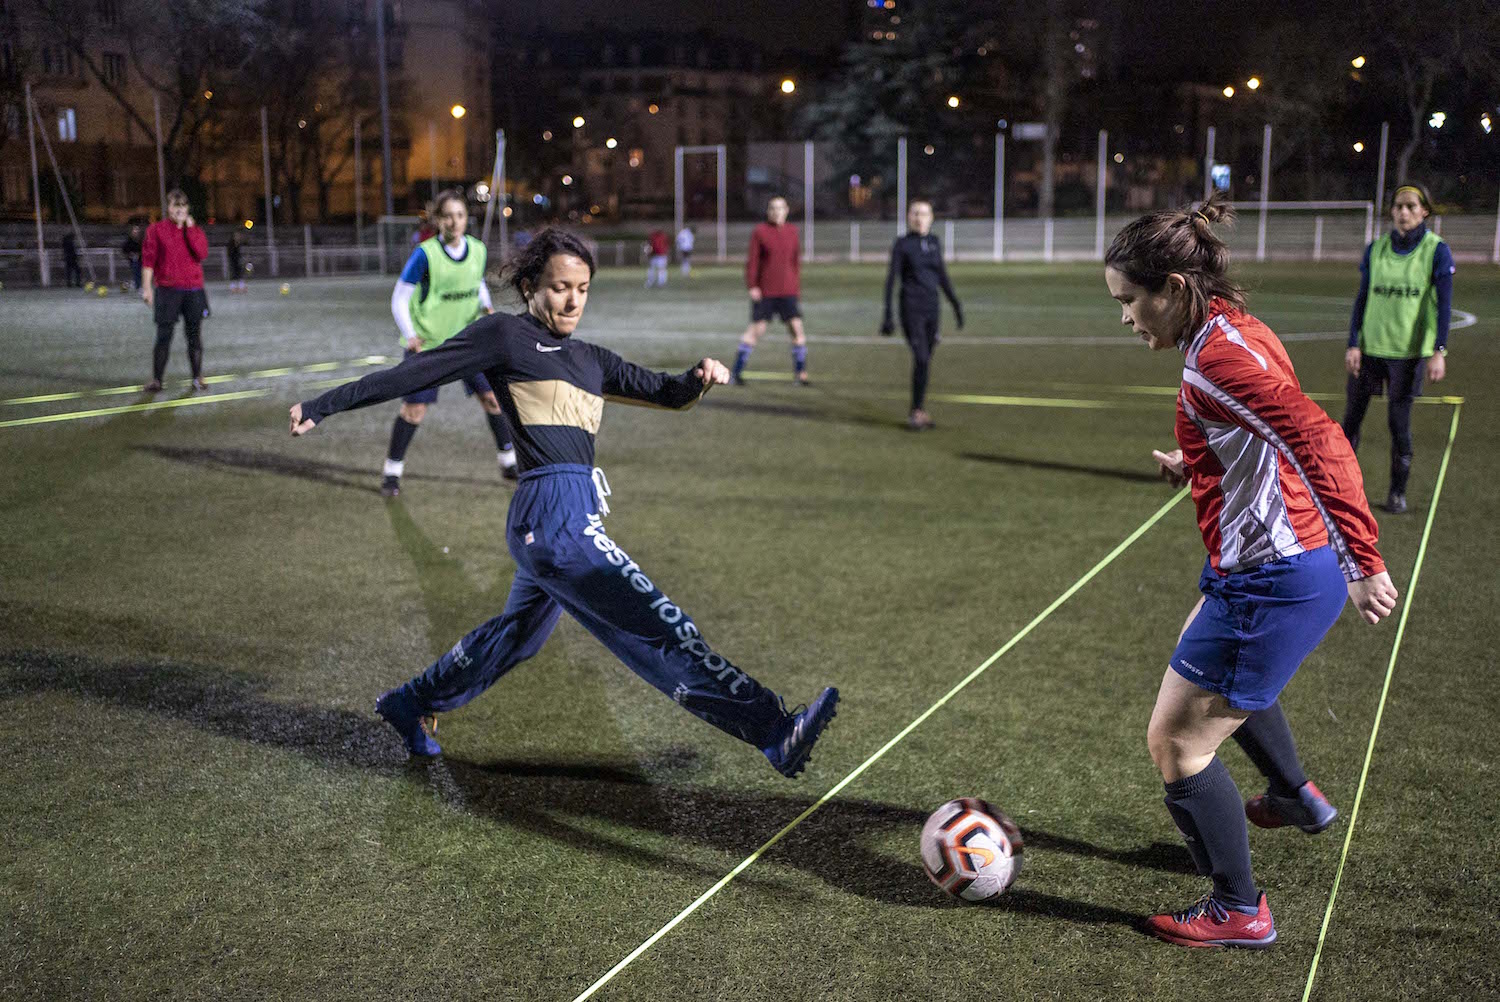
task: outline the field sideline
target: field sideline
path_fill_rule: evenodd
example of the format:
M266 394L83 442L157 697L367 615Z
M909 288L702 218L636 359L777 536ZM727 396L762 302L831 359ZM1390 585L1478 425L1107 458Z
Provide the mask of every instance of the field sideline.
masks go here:
M0 986L4 997L384 997L550 999L867 999L993 992L1016 998L1302 998L1341 859L1345 862L1311 998L1500 997L1500 966L1487 940L1499 902L1496 766L1476 740L1497 718L1496 480L1500 270L1460 266L1449 377L1416 410L1412 514L1381 518L1382 550L1405 599L1431 515L1421 574L1381 711L1397 621L1365 627L1349 610L1285 693L1308 772L1345 814L1324 836L1252 830L1251 847L1282 938L1267 955L1173 950L1138 933L1139 918L1199 894L1145 748L1145 727L1167 652L1193 599L1202 553L1190 506L1153 477L1149 449L1169 444L1178 365L1131 342L1095 265L954 266L969 325L958 333L947 313L930 402L938 430L907 433L905 344L877 337L883 267L813 266L804 277L812 388L791 385L785 337L773 328L752 360L750 386L719 388L687 415L607 406L598 454L614 488L610 532L726 654L795 703L834 683L846 699L806 774L794 783L648 688L572 621L487 695L441 721L443 760L410 766L370 703L502 606L512 570L500 528L508 498L479 409L449 387L415 441L399 503L374 493L394 404L336 417L302 441L286 438L287 405L399 355L384 279L296 281L286 297L264 282L233 298L217 284L206 332L210 393L187 395L180 334L165 395L140 397L152 339L145 307L125 296L3 290L7 354L0 362L0 435L12 474L0 481L0 661L6 704ZM680 369L707 353L728 360L747 315L737 268L712 268L648 293L633 270L600 272L580 334L651 366ZM915 836L930 809L967 794L1009 810L1027 834L1027 867L1011 894L988 908L950 903L921 874ZM1348 264L1247 268L1252 309L1283 335L1306 389L1336 417L1342 410L1341 341L1356 277ZM1376 405L1361 450L1369 495L1383 498L1388 437ZM1344 842L1378 710L1382 713L1353 838ZM1241 753L1223 753L1246 795L1260 788ZM1436 512L1432 498L1450 435L1453 449Z

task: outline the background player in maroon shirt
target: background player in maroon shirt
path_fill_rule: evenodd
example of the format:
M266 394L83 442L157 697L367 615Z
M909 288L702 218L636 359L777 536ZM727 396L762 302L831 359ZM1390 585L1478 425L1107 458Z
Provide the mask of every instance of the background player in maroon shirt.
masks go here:
M148 227L143 245L141 295L146 304L153 307L157 334L153 352L153 377L143 390L150 393L160 392L177 318L183 319L194 390L206 389L202 376L203 349L200 325L209 312L201 263L209 251L205 231L197 227L191 215L187 196L179 189L174 189L167 195L167 217Z
M798 383L807 385L806 359L807 351L798 298L800 293L800 238L796 227L786 222L789 208L785 198L776 195L767 204L767 223L758 224L753 231L747 256L745 275L751 303L751 321L740 340L731 380L738 385L743 385L742 371L770 319L776 315L785 321L792 337L791 353Z

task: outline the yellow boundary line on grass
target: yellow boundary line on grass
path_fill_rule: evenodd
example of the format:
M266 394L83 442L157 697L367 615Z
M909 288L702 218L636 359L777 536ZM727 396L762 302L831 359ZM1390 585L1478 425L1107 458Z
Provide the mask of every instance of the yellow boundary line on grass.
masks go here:
M975 680L1133 544L1189 494L1188 488L1184 488L1178 492L1079 579L1054 600L1000 648L879 749L695 900L575 998L573 1002L585 1002L620 972L704 904L793 830L872 766L897 744Z
M1303 1002L1309 1001L1334 909L1337 895L1348 857L1370 768L1374 750L1396 663L1418 583L1458 427L1462 404L1455 406L1451 420L1449 437L1443 455L1432 500L1419 546L1414 568L1390 656L1361 772L1354 803L1351 811L1341 854L1302 998Z
M267 388L234 392L118 406L81 411L67 412L0 421L0 428L17 427L129 413L175 408L262 397L269 395L272 391Z
M210 385L245 379L262 379L297 373L310 373L336 370L340 368L380 365L390 361L389 357L381 355L370 355L345 362L333 361L259 370L244 374L222 374L205 377L203 381ZM141 391L142 387L138 384L77 391L59 392L0 400L0 406L15 406L80 399L90 397L124 395ZM176 385L184 389L191 385L189 380L179 380Z

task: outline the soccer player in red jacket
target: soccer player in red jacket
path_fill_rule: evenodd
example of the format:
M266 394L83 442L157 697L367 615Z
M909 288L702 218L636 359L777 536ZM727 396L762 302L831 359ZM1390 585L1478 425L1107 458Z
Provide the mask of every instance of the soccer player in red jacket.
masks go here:
M1272 331L1245 310L1243 293L1227 275L1228 250L1211 225L1233 217L1228 204L1216 196L1196 211L1159 211L1140 218L1119 232L1107 254L1105 276L1110 293L1122 306L1122 319L1152 350L1176 349L1184 358L1175 429L1179 449L1153 455L1169 482L1190 484L1208 557L1198 583L1203 596L1189 615L1162 681L1148 731L1149 750L1164 779L1167 806L1202 876L1212 876L1213 890L1185 910L1151 916L1146 928L1162 939L1178 945L1265 948L1277 939L1269 904L1252 876L1246 819L1264 828L1294 825L1311 834L1325 829L1338 813L1304 775L1278 695L1338 618L1347 598L1372 625L1394 610L1397 594L1376 546L1377 528L1365 498L1360 467L1340 427L1303 393L1285 349ZM1237 787L1215 751L1232 735L1271 783L1267 793L1242 805Z
M187 197L180 189L174 189L167 195L167 217L151 225L146 231L141 259L142 267L141 295L146 304L153 307L157 333L153 353L153 377L143 388L144 392L155 393L161 390L176 321L180 315L183 319L194 390L206 389L202 374L203 347L201 336L202 321L209 314L202 265L208 251L207 237L192 218Z
M751 303L751 321L741 338L732 372L732 381L737 385L743 385L743 370L771 318L777 315L786 323L792 338L791 353L797 380L802 386L808 383L806 367L807 350L799 303L800 287L800 238L796 226L786 223L789 207L785 198L776 195L767 204L767 222L758 224L752 232L746 263L745 277Z

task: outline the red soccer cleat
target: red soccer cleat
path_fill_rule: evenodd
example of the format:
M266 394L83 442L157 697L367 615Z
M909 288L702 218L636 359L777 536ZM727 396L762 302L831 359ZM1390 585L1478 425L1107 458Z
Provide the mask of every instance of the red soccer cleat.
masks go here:
M1255 949L1268 949L1276 940L1277 934L1265 894L1261 893L1258 900L1258 912L1252 915L1227 908L1208 894L1184 911L1154 915L1147 920L1145 928L1151 934L1167 942L1186 947L1233 947Z
M1338 811L1310 780L1299 789L1296 797L1291 798L1274 796L1268 793L1255 796L1245 803L1246 818L1257 827L1269 829L1292 825L1309 834L1323 832L1338 816Z

